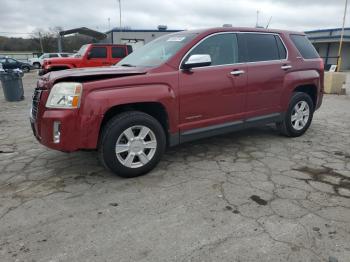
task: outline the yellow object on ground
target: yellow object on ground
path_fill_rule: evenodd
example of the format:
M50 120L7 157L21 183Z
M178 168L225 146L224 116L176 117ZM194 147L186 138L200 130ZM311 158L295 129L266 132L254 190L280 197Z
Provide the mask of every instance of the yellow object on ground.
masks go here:
M325 72L324 79L324 92L327 94L341 94L342 92L342 86L345 84L346 80L346 75L345 73L337 72Z

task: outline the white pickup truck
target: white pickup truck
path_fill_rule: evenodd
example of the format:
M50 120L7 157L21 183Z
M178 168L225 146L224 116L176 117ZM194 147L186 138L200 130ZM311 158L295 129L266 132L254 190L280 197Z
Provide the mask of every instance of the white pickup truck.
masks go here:
M68 57L72 55L71 53L45 53L40 56L41 57L33 58L28 59L29 64L30 64L35 68L41 68L41 67L43 63L44 59L53 58Z

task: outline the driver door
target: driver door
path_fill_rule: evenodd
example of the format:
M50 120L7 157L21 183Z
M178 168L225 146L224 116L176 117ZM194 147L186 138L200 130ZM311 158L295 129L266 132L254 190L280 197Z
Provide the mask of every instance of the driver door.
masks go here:
M85 67L95 67L106 66L110 65L108 57L108 51L106 46L93 46L89 51L87 55L86 61L85 65L87 66Z
M243 114L245 99L245 89L247 81L244 64L238 64L239 59L237 37L235 33L220 33L208 37L201 42L183 59L184 64L192 54L209 54L212 62L210 66L197 67L189 70L181 70L179 74L180 110L179 118L180 122L180 132L185 133L190 130L197 131L205 130L207 127L211 130L224 123L237 121L243 119Z

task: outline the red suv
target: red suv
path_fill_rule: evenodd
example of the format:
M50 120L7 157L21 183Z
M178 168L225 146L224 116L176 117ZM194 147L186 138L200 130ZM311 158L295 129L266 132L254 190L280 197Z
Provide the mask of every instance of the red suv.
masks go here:
M104 166L123 177L134 177L146 173L156 166L167 147L193 140L226 133L245 128L274 122L284 135L294 137L302 135L310 126L314 111L321 106L323 94L323 62L314 48L303 33L286 31L243 28L216 28L208 30L185 31L161 37L137 50L114 66L110 67L51 72L40 79L34 94L31 115L31 122L34 134L41 143L53 149L69 152L81 149L98 149L98 154Z
M52 71L56 71L68 69L80 68L87 67L110 66L115 64L125 57L133 51L132 46L128 45L104 44L87 44L83 45L75 55L71 57L48 58L43 61L42 69L39 71L39 75L42 75Z

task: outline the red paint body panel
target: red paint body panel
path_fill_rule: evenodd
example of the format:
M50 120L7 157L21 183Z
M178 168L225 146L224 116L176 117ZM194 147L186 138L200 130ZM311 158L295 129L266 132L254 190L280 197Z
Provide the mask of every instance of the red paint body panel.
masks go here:
M185 131L190 129L203 127L203 125L212 125L240 119L244 116L245 96L245 92L247 81L246 74L234 76L229 73L235 70L246 70L246 65L228 65L217 67L206 67L194 69L190 72L183 71L179 73L180 85L180 92L179 96L180 104L180 116L179 127L180 131Z
M165 63L155 68L109 67L68 70L53 72L42 77L38 83L38 88L42 91L37 119L32 121L35 135L41 143L51 148L63 151L73 151L81 149L93 149L97 148L102 121L107 111L114 107L148 102L157 103L165 109L168 117L168 134L175 135L185 131L217 125L266 115L274 113L282 113L287 110L292 92L298 87L303 85L314 86L317 90L317 96L316 109L321 105L323 93L323 64L321 59L312 59L304 60L289 38L291 32L245 28L215 28L217 29L192 31L198 35ZM280 35L288 51L288 59L282 60L203 67L186 71L179 69L182 59L191 48L202 39L214 33L231 32L270 32ZM67 109L47 109L45 105L50 90L54 84L61 81L79 81L83 83L83 91L80 108L71 110ZM62 126L60 144L54 144L52 136L53 121L60 121ZM230 74L236 70L242 70L245 74L237 75ZM292 69L284 70L280 69L284 65L291 65Z

